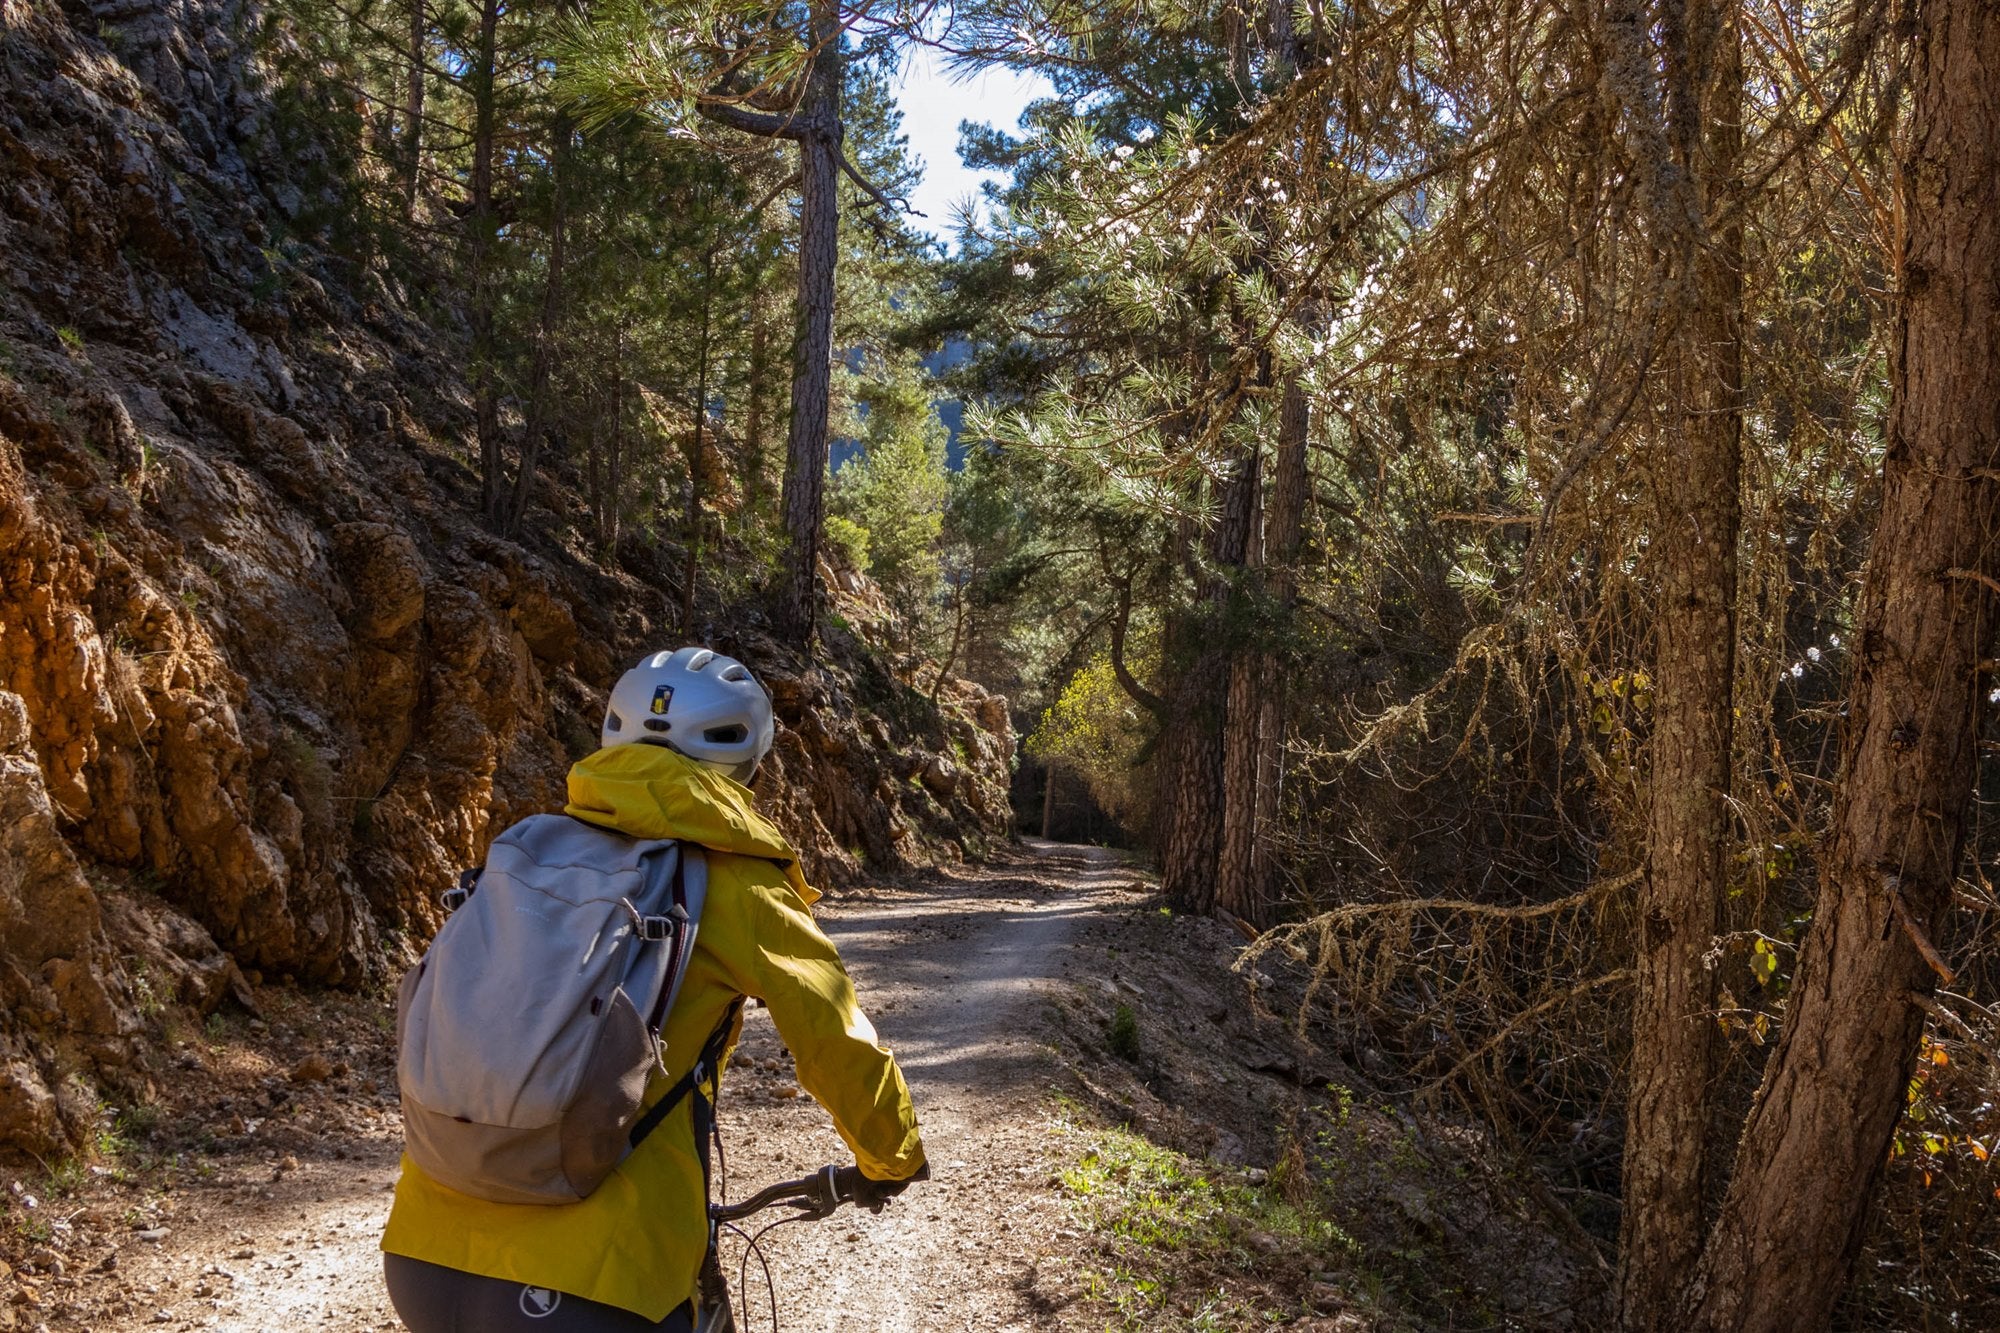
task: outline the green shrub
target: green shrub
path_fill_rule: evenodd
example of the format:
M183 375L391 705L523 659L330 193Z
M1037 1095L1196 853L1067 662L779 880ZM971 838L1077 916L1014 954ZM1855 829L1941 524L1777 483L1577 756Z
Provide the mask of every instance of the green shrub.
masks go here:
M1131 1005L1122 1003L1117 1006L1107 1032L1107 1044L1113 1055L1129 1061L1136 1061L1140 1053L1140 1044L1136 1014Z
M843 562L854 569L865 572L869 569L870 534L868 529L840 514L831 514L826 519L824 533L829 546L839 553Z

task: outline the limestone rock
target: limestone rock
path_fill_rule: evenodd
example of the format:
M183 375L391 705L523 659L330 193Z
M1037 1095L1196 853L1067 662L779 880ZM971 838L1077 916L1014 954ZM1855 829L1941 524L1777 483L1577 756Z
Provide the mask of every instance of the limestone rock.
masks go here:
M58 1152L66 1145L55 1098L35 1064L23 1057L0 1059L0 1141L28 1153L45 1156Z
M62 835L37 762L25 751L28 726L24 701L18 695L0 692L0 782L0 951L37 969L50 960L73 957L88 949L98 924L97 902L74 854Z
M351 590L354 608L350 622L357 638L378 643L390 641L423 616L425 592L425 564L413 540L400 529L380 522L356 522L337 525L330 534L342 570Z
M326 261L298 219L327 211L326 172L277 155L269 102L230 0L118 0L115 43L70 27L79 7L13 5L0 33L0 595L0 1140L48 1154L89 1130L98 1086L137 1078L163 1006L254 1005L243 968L317 984L358 985L405 962L438 924L437 896L515 818L562 804L567 765L593 748L606 689L631 660L678 642L678 553L633 541L603 562L574 549L577 503L554 460L521 540L498 539L477 521L464 490L465 388L446 330L432 331L373 273ZM889 651L900 631L882 591L860 571L826 569L840 619L811 661L766 637L754 608L722 617L707 641L745 660L771 690L781 734L757 790L816 882L837 886L1009 836L1006 702Z

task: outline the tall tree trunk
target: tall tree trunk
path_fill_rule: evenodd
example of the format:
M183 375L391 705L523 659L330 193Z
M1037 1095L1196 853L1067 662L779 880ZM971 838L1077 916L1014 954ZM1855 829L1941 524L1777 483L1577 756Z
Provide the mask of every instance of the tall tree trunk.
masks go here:
M1287 667L1269 647L1260 646L1239 658L1232 668L1230 750L1219 898L1222 907L1261 927L1273 923L1275 912L1269 833L1276 818L1282 773L1282 749L1287 723ZM1285 383L1261 544L1263 592L1276 608L1279 626L1288 625L1295 603L1308 478L1309 403L1296 376Z
M775 608L778 633L799 647L809 644L815 631L818 596L818 554L823 518L827 464L834 290L838 250L838 181L842 166L841 87L844 71L839 0L812 0L808 14L811 55L801 104L782 113L747 109L727 87L715 90L697 105L702 115L750 134L795 140L800 144L801 229L790 413L782 502L786 541Z
M555 365L565 302L566 218L566 191L572 129L567 117L558 113L552 124L551 183L551 220L543 300L538 320L518 468L502 529L508 536L520 532L533 494L541 448L554 413Z
M402 145L402 205L405 222L413 220L420 180L426 81L427 13L425 0L409 0L410 9L407 82L404 112L404 141Z
M1882 507L1863 594L1840 777L1821 865L1819 902L1793 978L1784 1029L1739 1143L1736 1172L1692 1285L1689 1330L1823 1330L1850 1274L1911 1076L1925 1017L1911 997L1927 997L1938 981L1923 949L1943 937L1960 863L1982 705L1979 665L1995 628L2000 519L2000 133L2000 9L1984 0L1931 0L1916 7L1912 119L1899 174L1907 224L1892 361L1892 403L1884 464Z
M1257 641L1232 657L1224 729L1224 812L1217 870L1217 900L1221 907L1252 923L1268 924L1270 916L1265 825L1276 809L1275 793L1264 790L1276 780L1285 719L1280 667L1261 633ZM1244 564L1259 571L1248 580L1250 592L1276 598L1288 621L1293 598L1292 570L1302 533L1307 427L1307 401L1295 374L1285 377L1281 397L1274 469L1267 502L1261 490L1250 500L1251 526ZM1296 79L1302 55L1289 0L1266 0L1264 20L1271 56L1269 87L1279 91ZM1239 89L1249 89L1248 37L1252 6L1246 1L1230 12L1239 16L1239 27L1231 39ZM1303 156L1309 160L1321 150L1320 134L1309 133ZM1272 369L1268 357L1262 374L1269 383ZM1263 568L1275 560L1278 571Z
M698 338L696 386L693 405L691 441L688 457L689 480L682 528L685 550L680 631L685 641L693 642L697 582L701 552L702 471L705 459L705 428L709 412L709 373L716 252L712 247L705 255L700 329Z
M1623 1172L1620 1291L1621 1321L1629 1333L1653 1333L1673 1326L1686 1274L1699 1255L1705 1226L1707 1159L1715 1077L1715 974L1705 962L1720 924L1729 848L1741 467L1741 227L1730 220L1721 232L1693 237L1677 346L1662 381L1677 417L1677 429L1654 443L1648 469L1653 502L1649 562L1655 601L1647 865L1638 896L1635 994ZM1687 6L1680 53L1669 48L1668 85L1693 89L1668 99L1668 116L1683 177L1695 185L1699 217L1732 216L1740 145L1741 63L1733 4Z
M837 10L828 0L816 0L813 15L814 39L819 45L810 76L806 117L811 130L801 141L802 214L793 374L782 504L787 545L783 556L777 620L781 631L795 646L809 643L815 631L818 600L818 559L827 466L834 285L838 248L837 195L841 136L839 94L841 72Z
M605 479L606 467L602 399L598 399L598 416L591 423L587 439L584 460L585 493L591 519L592 534L595 546L600 553L604 550L604 506L606 494Z
M497 237L493 207L493 173L495 146L495 58L499 0L482 0L474 61L468 82L474 103L473 153L467 222L471 276L472 375L480 465L482 518L497 527L503 500L503 452L498 416L498 393L495 370L493 251Z
M1162 746L1166 826L1161 847L1162 892L1180 910L1207 913L1215 906L1225 812L1224 729L1228 709L1232 653L1225 634L1229 603L1238 591L1231 573L1242 569L1248 552L1260 473L1261 452L1253 446L1240 458L1231 476L1219 486L1218 510L1209 528L1200 600L1182 626L1174 650L1181 656L1168 700L1167 735Z
M584 442L584 502L590 503L590 536L600 551L604 550L604 418L609 415L604 408L605 395L591 400L594 407Z
M764 493L766 406L765 377L769 371L768 327L759 302L752 300L747 398L743 432L744 482L743 514L747 523L754 525L760 522Z
M1222 739L1223 763L1223 811L1216 869L1216 904L1246 920L1255 909L1252 864L1255 839L1255 790L1262 718L1259 696L1265 673L1265 655L1257 643L1247 643L1229 656L1227 696ZM1261 481L1250 501L1250 524L1244 552L1244 596L1255 596L1261 591L1263 492Z
M604 545L607 552L615 552L622 534L622 489L626 446L623 432L624 410L623 379L623 328L614 334L611 386L612 398L607 467L607 503L602 524Z

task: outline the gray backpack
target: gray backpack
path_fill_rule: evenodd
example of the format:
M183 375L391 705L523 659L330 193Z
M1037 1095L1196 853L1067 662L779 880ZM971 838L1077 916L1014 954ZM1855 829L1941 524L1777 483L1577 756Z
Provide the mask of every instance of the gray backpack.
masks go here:
M706 860L695 844L634 839L563 815L543 814L518 822L495 839L482 870L468 872L445 900L451 913L422 961L403 979L398 996L399 1081L407 1151L423 1172L455 1191L503 1203L563 1204L586 1198L663 1117L639 1113L652 1071L661 1067L660 1032L691 955L706 887Z

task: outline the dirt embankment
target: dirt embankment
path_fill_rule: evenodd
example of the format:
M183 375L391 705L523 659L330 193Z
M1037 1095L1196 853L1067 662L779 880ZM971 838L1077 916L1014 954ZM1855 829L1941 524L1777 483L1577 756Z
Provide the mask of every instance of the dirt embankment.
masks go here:
M150 1106L173 1076L164 1022L182 1005L199 1021L261 977L357 987L396 967L437 923L436 893L515 817L558 802L566 764L594 746L604 690L638 654L678 642L679 554L629 541L609 557L587 548L573 465L553 461L519 542L496 539L475 523L469 399L441 339L379 277L299 240L313 166L288 150L245 42L249 15L231 0L141 0L95 6L0 0L0 1145L52 1159L88 1147L117 1114ZM712 614L697 634L746 658L772 689L784 728L759 790L821 881L959 857L1005 835L1011 737L1005 702L962 680L934 692L891 664L870 586L851 577L834 590L845 622L877 633L834 631L814 662L780 650L750 614Z
M1258 1013L1232 968L1237 942L1215 923L1164 915L1147 879L1102 850L1044 846L835 898L823 912L884 1038L896 1049L915 1091L936 1176L878 1217L844 1213L825 1223L782 1227L762 1241L775 1283L768 1292L754 1259L747 1297L765 1323L774 1297L785 1329L898 1331L1288 1327L1345 1333L1439 1328L1588 1329L1597 1277L1547 1235L1475 1135L1390 1105L1274 1013ZM97 1170L19 1181L7 1206L12 1273L0 1323L55 1330L393 1328L375 1250L398 1144L386 1009L380 1000L265 990L266 1020L225 1019L186 1037L159 1117L126 1125ZM723 1094L731 1196L845 1158L823 1112L800 1094L767 1017L754 1010Z

